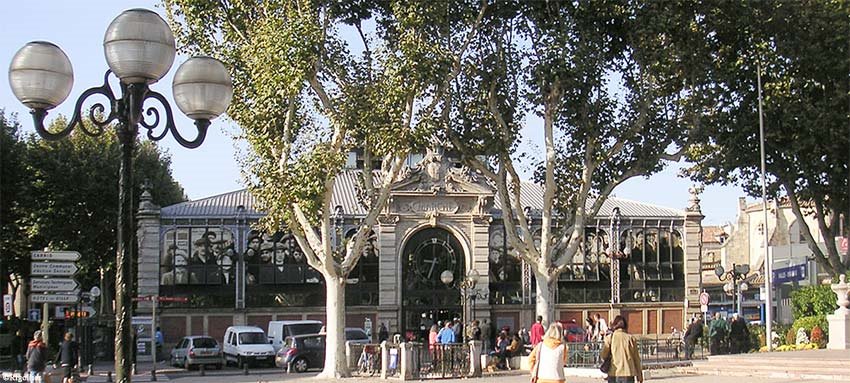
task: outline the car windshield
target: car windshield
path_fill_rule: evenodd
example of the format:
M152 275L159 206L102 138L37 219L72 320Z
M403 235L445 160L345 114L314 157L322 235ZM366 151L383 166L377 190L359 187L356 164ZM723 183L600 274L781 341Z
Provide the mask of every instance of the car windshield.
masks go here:
M239 344L264 344L268 343L265 334L260 332L247 332L239 334Z
M322 325L321 323L305 323L301 324L294 324L288 325L289 331L290 336L306 334L317 334L320 332Z
M197 348L213 348L217 347L217 344L215 340L211 338L195 338L193 341L193 346Z

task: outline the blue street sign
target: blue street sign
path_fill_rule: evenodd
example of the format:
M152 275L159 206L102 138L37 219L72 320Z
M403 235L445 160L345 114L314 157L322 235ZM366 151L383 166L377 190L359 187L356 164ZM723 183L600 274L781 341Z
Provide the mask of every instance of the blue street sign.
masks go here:
M773 271L773 277L774 283L781 283L805 280L807 277L807 264L799 264L801 265L790 266L792 267L781 268Z

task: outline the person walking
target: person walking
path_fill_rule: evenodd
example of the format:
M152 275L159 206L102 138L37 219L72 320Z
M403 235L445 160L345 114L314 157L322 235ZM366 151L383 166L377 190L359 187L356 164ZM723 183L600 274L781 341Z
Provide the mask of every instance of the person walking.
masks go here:
M27 383L40 383L43 381L43 377L47 361L47 345L43 342L42 331L36 330L33 336L33 340L29 342L26 353Z
M380 325L378 335L378 343L381 343L387 340L388 340L389 336L387 327L386 327L385 323L382 322Z
M622 383L643 382L642 366L636 339L632 335L628 334L628 327L626 319L623 316L619 315L613 319L611 326L613 333L604 339L604 345L599 357L603 360L610 358L610 366L607 373L609 383Z
M729 336L731 351L734 354L747 352L749 347L749 332L745 321L737 313L733 314L733 319L731 323Z
M565 383L564 365L566 365L568 356L568 346L562 341L563 337L560 327L555 324L551 324L544 334L543 339L531 352L529 356L529 361L532 373L532 381L539 383Z
M536 321L531 327L529 336L531 345L535 347L542 341L544 334L545 330L543 324L543 316L537 316Z
M596 341L601 341L607 336L609 332L609 328L607 324L605 319L601 317L602 316L598 313L594 315L595 322L594 335Z
M585 328L584 341L587 342L591 342L593 337L593 333L595 325L594 321L592 317L588 317L587 319L586 317Z
M471 340L476 341L481 341L482 339L482 331L480 327L480 322L477 320L473 320L471 330L470 332Z
M709 329L710 351L711 355L718 355L722 353L722 343L726 338L728 333L726 321L721 317L720 313L715 313L714 318L711 323Z
M692 318L684 336L685 344L685 359L690 360L694 351L697 340L703 335L703 327L702 323L698 319L697 317Z
M73 374L75 370L78 358L78 352L79 348L77 343L73 340L74 335L69 332L64 334L64 341L62 343L54 361L54 365L61 365L63 377L62 383L73 383Z

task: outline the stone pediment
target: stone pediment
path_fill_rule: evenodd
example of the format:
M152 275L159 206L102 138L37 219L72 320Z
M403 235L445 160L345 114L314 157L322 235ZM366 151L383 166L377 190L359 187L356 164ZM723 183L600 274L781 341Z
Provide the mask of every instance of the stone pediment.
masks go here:
M392 188L394 193L419 193L436 195L441 194L480 194L494 195L494 190L486 181L484 177L466 166L456 167L448 161L441 148L428 149L426 156L414 166L403 169L400 179Z

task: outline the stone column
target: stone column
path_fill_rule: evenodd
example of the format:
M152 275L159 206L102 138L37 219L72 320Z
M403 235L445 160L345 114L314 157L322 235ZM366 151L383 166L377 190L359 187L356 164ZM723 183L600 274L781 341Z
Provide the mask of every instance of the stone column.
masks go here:
M829 340L827 345L827 349L834 350L850 350L850 309L847 308L850 306L850 300L848 300L848 291L850 291L850 284L847 284L845 275L840 275L839 283L831 285L831 289L836 293L838 308L833 314L827 315L827 319L829 324Z
M399 265L400 249L397 249L397 245L396 225L399 221L397 216L380 216L378 230L379 252L379 301L377 317L378 326L382 323L386 323L389 333L393 334L401 331L399 314L398 310L401 298L399 289L400 273Z
M695 187L690 189L691 197L684 216L683 241L685 280L685 298L688 303L683 314L683 318L686 322L692 315L700 312L699 297L701 285L701 273L702 221L704 217L701 212L699 195L702 191L702 187Z
M469 344L470 373L470 377L482 377L482 368L481 357L482 341L470 341Z
M137 229L138 250L137 279L137 295L142 296L159 295L160 257L160 207L154 204L149 190L144 190L140 197L139 209L136 216L138 224ZM139 301L137 313L150 315L152 310L151 301Z
M489 297L489 250L490 228L491 218L487 216L473 219L471 241L471 249L472 253L470 258L472 261L471 268L474 268L479 274L479 280L475 288L479 295ZM474 306L470 308L471 312L473 318L481 322L485 319L490 319L490 311L489 298L485 299L474 299Z

